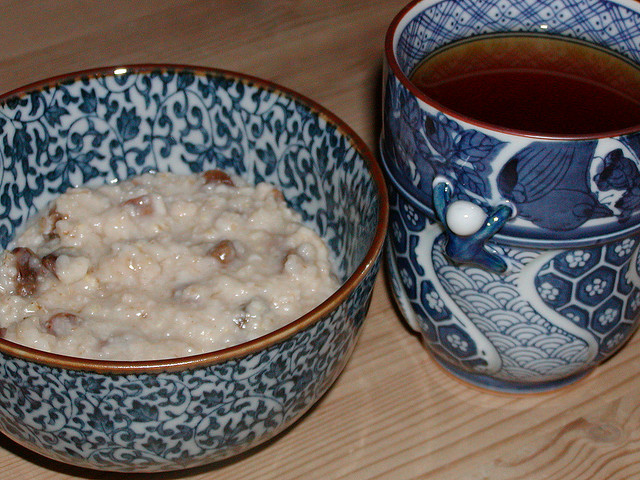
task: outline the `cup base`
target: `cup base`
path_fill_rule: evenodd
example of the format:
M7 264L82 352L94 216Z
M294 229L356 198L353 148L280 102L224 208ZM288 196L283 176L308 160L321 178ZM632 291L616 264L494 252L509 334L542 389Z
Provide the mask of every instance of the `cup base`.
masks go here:
M526 383L514 381L501 380L485 375L471 373L452 364L435 354L430 355L436 362L447 373L466 384L491 392L496 392L510 394L530 394L551 392L570 385L582 379L590 373L592 369L585 370L564 378L556 380L536 383Z

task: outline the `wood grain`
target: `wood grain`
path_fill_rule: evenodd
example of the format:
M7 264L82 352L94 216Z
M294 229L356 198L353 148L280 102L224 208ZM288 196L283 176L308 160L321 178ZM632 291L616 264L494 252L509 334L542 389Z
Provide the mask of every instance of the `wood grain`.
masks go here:
M640 338L636 335L624 350L586 379L558 392L529 396L498 395L476 390L449 377L432 361L416 337L404 326L391 302L383 274L378 278L368 319L352 359L334 387L300 422L271 442L235 459L195 470L133 477L79 469L47 460L0 436L0 479L99 479L122 478L159 479L380 479L495 480L590 479L607 480L640 478ZM135 2L121 0L105 2L72 0L0 0L0 91L6 91L49 76L92 67L130 63L179 63L218 67L248 73L280 83L323 104L352 126L373 150L379 130L380 91L384 36L387 25L404 4L404 0L204 1L174 0Z

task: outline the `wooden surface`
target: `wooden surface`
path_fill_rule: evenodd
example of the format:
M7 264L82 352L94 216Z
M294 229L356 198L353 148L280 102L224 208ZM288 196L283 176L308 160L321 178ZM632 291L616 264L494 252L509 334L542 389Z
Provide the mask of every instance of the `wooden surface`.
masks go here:
M577 385L549 394L519 397L492 394L475 390L447 376L433 362L417 339L402 323L390 301L383 275L379 277L367 322L352 359L334 387L301 421L273 442L230 461L189 471L134 477L72 468L35 455L0 436L0 479L92 479L115 478L168 479L425 479L448 480L627 479L640 478L640 336L636 335L625 350ZM374 150L379 129L380 91L384 33L393 16L404 6L404 0L208 1L144 1L0 0L0 90L5 91L42 78L86 68L127 63L169 62L219 67L267 78L309 96L342 117Z

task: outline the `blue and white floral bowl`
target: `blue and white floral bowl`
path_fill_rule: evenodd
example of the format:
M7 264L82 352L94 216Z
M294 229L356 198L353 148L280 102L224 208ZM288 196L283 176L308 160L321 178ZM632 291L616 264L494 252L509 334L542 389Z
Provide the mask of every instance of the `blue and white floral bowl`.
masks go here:
M270 83L230 72L200 68L150 65L113 68L82 72L28 86L0 97L1 190L0 241L4 248L20 226L57 194L76 184L98 184L151 170L190 173L216 167L232 171L252 182L266 180L280 186L288 202L329 244L342 285L336 293L311 312L275 332L242 345L202 355L158 361L118 362L77 359L38 351L0 339L0 430L18 443L53 459L83 467L124 472L148 472L188 468L227 458L270 439L297 420L323 395L341 372L353 349L369 305L386 228L388 204L382 175L366 145L340 120L308 99Z

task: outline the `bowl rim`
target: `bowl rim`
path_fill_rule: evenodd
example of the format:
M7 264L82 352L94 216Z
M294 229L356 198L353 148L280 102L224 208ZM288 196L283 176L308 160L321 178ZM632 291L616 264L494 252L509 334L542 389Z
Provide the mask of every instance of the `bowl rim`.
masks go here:
M350 295L375 265L385 242L389 211L388 197L383 174L371 150L357 133L335 114L315 101L304 95L266 79L226 69L183 64L159 63L141 63L116 65L80 70L50 77L18 87L0 95L0 106L15 97L23 97L31 93L65 83L76 82L83 78L111 77L116 75L115 70L126 69L126 73L147 74L158 71L187 72L202 75L220 76L256 86L271 92L282 95L308 107L314 113L336 127L346 138L363 158L375 185L379 204L376 230L370 246L364 258L345 282L328 298L312 310L284 326L256 339L226 348L202 354L163 359L127 361L91 359L57 354L19 344L0 338L0 352L23 360L63 369L88 371L100 374L154 374L200 368L247 356L275 345L310 327L324 318Z

